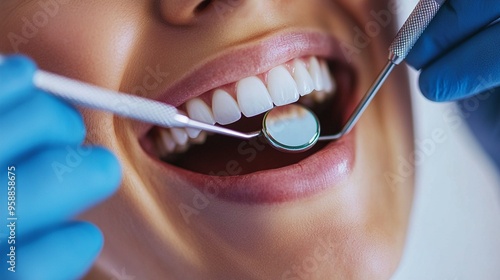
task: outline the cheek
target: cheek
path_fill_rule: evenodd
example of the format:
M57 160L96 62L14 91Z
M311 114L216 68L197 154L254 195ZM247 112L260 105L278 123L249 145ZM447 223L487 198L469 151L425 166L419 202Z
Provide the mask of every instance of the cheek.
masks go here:
M115 1L110 1L95 3L74 1L68 3L44 8L37 2L30 3L16 11L15 15L8 20L12 31L25 39L18 47L19 51L29 55L34 58L41 68L109 88L118 88L124 69L139 33L139 23L142 17L137 11L138 7L130 4L122 4ZM109 13L112 9L113 13Z

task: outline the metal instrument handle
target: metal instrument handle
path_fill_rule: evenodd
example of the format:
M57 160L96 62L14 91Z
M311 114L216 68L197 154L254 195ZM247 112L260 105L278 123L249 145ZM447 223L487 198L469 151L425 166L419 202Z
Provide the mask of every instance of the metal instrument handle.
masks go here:
M422 34L441 7L444 4L445 0L421 0L415 8L399 31L389 49L390 53L389 60L396 64L400 64L406 57Z
M38 70L35 74L33 79L35 86L67 101L73 104L111 112L118 115L165 127L172 127L185 126L177 119L179 115L176 108L170 105L156 101L106 89L95 86L41 70Z

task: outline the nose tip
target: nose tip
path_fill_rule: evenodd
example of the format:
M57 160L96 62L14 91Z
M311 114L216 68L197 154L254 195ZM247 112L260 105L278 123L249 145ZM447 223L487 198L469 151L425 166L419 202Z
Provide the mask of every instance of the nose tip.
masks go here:
M175 25L188 25L193 23L196 17L196 13L206 7L212 0L162 0L160 10L161 8L161 14L164 20L169 23Z

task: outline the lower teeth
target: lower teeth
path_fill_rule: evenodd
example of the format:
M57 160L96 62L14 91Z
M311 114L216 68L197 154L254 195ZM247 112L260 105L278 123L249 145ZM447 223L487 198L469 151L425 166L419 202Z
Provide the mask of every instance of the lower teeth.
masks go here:
M177 158L177 156L188 151L192 145L204 145L209 134L203 131L195 138L189 137L186 132L182 133L179 129L173 129L157 128L154 136L152 136L155 142L156 151L159 156L167 161L172 158ZM296 102L312 109L322 107L320 105L328 99L331 99L332 95L325 92L314 91L310 94L302 97ZM252 130L248 129L242 132L252 131L261 129L261 126ZM230 126L237 126L238 122L236 122Z

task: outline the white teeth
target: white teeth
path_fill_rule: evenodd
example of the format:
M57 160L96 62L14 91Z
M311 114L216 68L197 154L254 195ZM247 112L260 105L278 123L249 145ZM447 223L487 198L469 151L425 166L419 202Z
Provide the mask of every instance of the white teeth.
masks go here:
M252 117L272 109L274 105L281 106L295 102L302 96L300 103L310 107L327 99L331 93L335 92L337 86L334 79L330 73L327 62L323 59L319 60L315 57L311 57L307 60L297 59L286 64L275 67L267 73L267 86L260 78L253 76L242 79L236 83L236 98L225 90L217 89L213 92L211 103L206 103L200 98L191 99L185 105L189 118L204 123L226 125L240 120L242 112L246 117ZM159 154L163 157L171 153L181 153L187 151L192 144L203 144L210 133L190 128L171 128L169 129L159 129L159 134L155 142ZM289 73L289 68L294 70Z
M190 143L195 144L203 144L206 140L207 136L206 131L205 133L204 131L200 133L196 138L192 139L190 139Z
M238 103L242 113L247 117L252 117L260 114L269 110L273 108L273 104L268 92L263 82L259 78L255 77L249 77L239 81L236 86L237 90L237 97Z
M176 147L176 143L173 139L172 136L168 130L164 129L159 129L160 136L161 142L164 145L160 145L169 153L170 153L174 151Z
M314 83L314 90L319 91L323 90L323 85L321 69L320 65L316 57L311 57L309 61L309 73Z
M170 128L172 137L174 140L178 145L184 145L187 143L188 139L188 135L185 129L181 128Z
M195 98L187 102L186 107L189 117L194 120L213 125L215 122L212 111L208 105L202 100L198 98ZM196 129L187 128L186 130L190 138L195 138L199 135L201 131Z
M293 75L295 81L297 85L298 93L299 91L300 96L304 96L310 93L314 90L314 83L304 63L297 59L294 62L293 66L294 70Z
M212 99L212 108L214 117L216 122L222 125L229 124L238 121L241 117L241 113L237 103L230 95L230 94L225 91L219 89L214 92Z
M165 157L172 152L166 148L164 142L163 144L163 140L160 136L155 139L156 142L154 143L156 148L156 150L160 158ZM175 146L175 143L174 144Z
M329 69L327 64L326 61L321 61L320 65L321 69L323 85L323 88L325 92L329 93L335 90L336 85L332 78L331 77Z
M201 144L205 143L207 137L207 133L203 131L195 138L187 138L187 133L182 131L184 129L172 128L168 129L160 128L159 131L159 136L156 140L156 149L160 157L165 157L170 154L175 153L182 153L188 150L192 144ZM181 144L178 142L182 142L186 139L186 143Z
M267 88L270 96L275 105L280 106L288 104L295 102L299 99L299 95L296 83L288 71L284 66L278 66L269 71L268 76L268 84Z
M174 152L178 153L182 153L187 151L189 149L190 145L187 143L182 145L177 145L175 150Z

